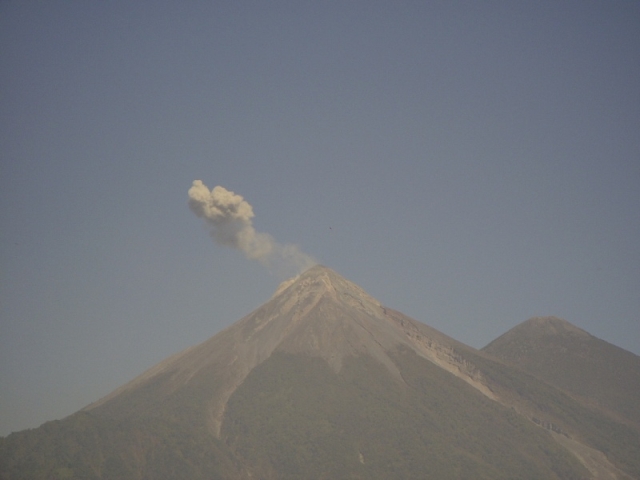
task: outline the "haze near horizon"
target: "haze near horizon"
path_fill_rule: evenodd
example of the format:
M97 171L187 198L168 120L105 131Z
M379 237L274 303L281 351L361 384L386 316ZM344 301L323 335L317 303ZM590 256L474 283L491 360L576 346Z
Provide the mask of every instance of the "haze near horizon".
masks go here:
M640 5L630 2L452 3L339 4L118 2L77 4L56 1L43 3L5 2L0 5L1 170L0 185L0 436L66 416L103 396L167 356L206 339L267 301L283 278L237 251L212 242L207 227L189 211L187 191L195 178L241 195L253 208L252 226L286 245L296 245L385 304L478 349L529 317L554 315L631 352L640 355L640 137L640 29Z

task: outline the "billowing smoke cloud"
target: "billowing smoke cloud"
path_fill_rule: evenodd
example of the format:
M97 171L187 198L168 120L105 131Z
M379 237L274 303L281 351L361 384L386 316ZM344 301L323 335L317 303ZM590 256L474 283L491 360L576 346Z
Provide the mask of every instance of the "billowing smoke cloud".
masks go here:
M257 260L267 267L281 274L287 275L300 273L317 263L312 257L300 251L296 245L280 245L270 234L257 232L253 226L252 221L254 215L252 206L241 196L220 186L215 186L211 192L201 180L195 180L188 192L190 209L199 217L203 218L210 229L210 234L216 243L232 247L241 251L248 259Z

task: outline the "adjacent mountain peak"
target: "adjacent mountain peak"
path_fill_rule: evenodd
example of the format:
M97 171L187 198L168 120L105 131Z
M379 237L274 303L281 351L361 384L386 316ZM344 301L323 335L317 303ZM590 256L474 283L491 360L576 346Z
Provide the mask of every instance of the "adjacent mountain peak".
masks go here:
M596 337L562 319L555 317L534 317L518 325L490 343L482 350L520 368L569 393L583 400L587 399L597 407L605 409L618 420L640 427L640 405L637 401L640 395L640 357Z
M549 335L550 334L559 334L568 333L586 336L590 336L587 332L575 326L566 320L553 316L546 316L542 317L533 317L518 326L516 326L514 330L520 328L525 328L533 330L538 330L542 333Z
M540 316L531 318L519 324L488 344L484 349L488 351L497 348L498 345L504 345L508 343L524 343L528 344L535 340L537 342L544 338L570 336L585 339L590 338L590 334L565 320L554 316Z

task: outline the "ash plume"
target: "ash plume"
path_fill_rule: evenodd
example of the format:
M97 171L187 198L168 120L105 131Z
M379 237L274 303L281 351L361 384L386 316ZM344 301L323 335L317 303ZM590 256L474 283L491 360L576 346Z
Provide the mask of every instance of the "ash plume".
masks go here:
M192 185L188 192L190 208L195 215L204 219L210 230L210 235L216 243L234 248L241 251L248 259L257 260L265 266L279 274L288 275L300 273L317 263L312 257L300 251L299 247L289 244L281 245L269 234L255 231L252 221L254 214L252 206L241 196L220 186L216 186L210 191L206 185L200 180L194 180Z

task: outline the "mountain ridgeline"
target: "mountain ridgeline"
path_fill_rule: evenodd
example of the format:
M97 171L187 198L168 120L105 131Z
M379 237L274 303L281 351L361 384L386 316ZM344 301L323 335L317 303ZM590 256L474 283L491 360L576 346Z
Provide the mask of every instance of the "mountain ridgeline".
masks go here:
M522 323L489 344L483 350L540 378L551 384L568 392L577 398L602 410L620 421L640 428L640 358L634 354L593 336L564 320L554 317L536 317Z
M640 479L639 357L596 338L559 319L531 319L478 351L379 303L354 284L324 266L316 266L280 286L272 298L261 307L208 340L167 359L95 403L66 418L0 438L0 479L392 479Z

